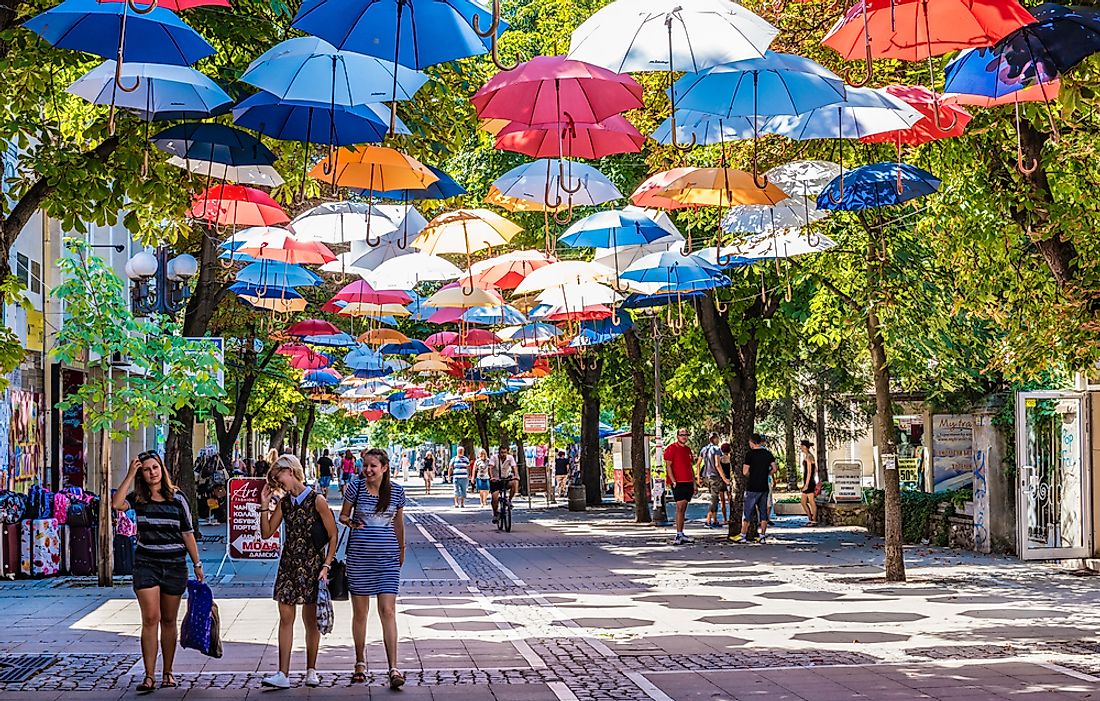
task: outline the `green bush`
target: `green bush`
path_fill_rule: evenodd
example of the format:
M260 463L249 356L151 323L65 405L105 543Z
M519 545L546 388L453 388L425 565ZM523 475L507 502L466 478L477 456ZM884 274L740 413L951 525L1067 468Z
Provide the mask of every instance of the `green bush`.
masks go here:
M948 519L966 502L972 500L972 491L968 489L955 490L933 493L913 491L901 491L902 532L903 542L909 544L919 544L926 539L940 546L946 546L948 538ZM864 496L873 522L884 523L885 499L883 490L865 489ZM942 516L937 515L941 504L946 504Z

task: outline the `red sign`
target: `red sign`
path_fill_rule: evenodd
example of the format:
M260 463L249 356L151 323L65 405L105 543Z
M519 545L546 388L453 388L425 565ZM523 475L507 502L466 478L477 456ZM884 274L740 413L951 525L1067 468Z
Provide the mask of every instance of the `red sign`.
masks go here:
M544 413L523 414L523 429L524 433L546 433L548 430L548 416Z
M245 560L256 559L267 560L278 559L280 550L280 535L277 531L270 539L261 538L259 523L259 510L262 506L261 495L265 480L261 478L233 478L228 481L228 528L227 539L228 557L232 559Z

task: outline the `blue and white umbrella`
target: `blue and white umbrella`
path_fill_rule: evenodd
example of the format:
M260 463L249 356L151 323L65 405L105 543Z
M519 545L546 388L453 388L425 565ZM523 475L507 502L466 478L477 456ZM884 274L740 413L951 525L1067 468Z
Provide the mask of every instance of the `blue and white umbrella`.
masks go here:
M640 211L611 210L596 213L585 217L573 223L558 240L560 244L571 247L614 248L618 246L646 244L669 236L669 232L646 214Z
M235 279L239 282L247 282L258 286L279 287L319 286L324 284L324 279L300 265L283 263L278 261L262 261L250 264L238 271Z
M156 63L124 63L118 73L122 79L133 78L139 82L133 91L119 90L116 84L116 61L108 60L90 71L70 85L67 91L94 104L114 106L135 113L147 122L188 118L204 118L220 113L232 103L231 96L204 74L189 67Z

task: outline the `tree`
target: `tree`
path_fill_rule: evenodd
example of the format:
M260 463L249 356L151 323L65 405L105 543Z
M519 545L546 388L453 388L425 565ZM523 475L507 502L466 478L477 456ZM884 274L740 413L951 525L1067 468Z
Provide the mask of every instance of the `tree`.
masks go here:
M603 468L601 460L599 443L600 403L599 387L604 366L604 359L601 351L596 350L567 357L562 364L571 383L581 398L580 427L580 463L582 478L586 491L586 504L591 505L598 505L602 503L602 484Z
M179 329L170 320L159 318L144 320L136 318L130 310L125 285L102 259L88 255L85 245L77 239L66 240L70 254L57 262L66 279L52 293L64 303L69 316L61 329L52 356L57 362L72 363L85 356L90 370L82 386L58 406L62 409L82 405L86 430L100 434L99 482L102 489L99 518L99 585L111 586L113 558L113 525L109 494L111 486L111 440L127 436L136 427L149 425L185 405L200 408L220 408L223 392L216 381L222 365L210 346L189 341L178 334ZM115 364L128 368L124 377L115 378Z
M648 498L649 480L647 474L646 436L645 425L649 410L651 393L648 387L648 378L647 365L643 360L641 343L635 328L631 327L626 330L623 335L624 346L629 360L633 393L633 403L630 420L631 432L631 461L634 489L635 523L651 523Z

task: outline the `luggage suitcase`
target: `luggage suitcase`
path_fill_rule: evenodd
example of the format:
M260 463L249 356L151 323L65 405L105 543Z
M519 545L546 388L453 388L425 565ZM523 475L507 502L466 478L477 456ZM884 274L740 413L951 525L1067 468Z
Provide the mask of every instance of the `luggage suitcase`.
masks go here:
M96 570L96 529L92 527L67 526L63 528L64 535L65 571L74 576L91 576Z
M115 535L113 544L114 554L114 560L113 575L120 576L132 575L134 566L135 553L136 547L136 536Z
M59 574L60 566L60 546L59 527L55 519L46 519L24 520L22 524L21 537L21 572L29 576L46 576Z
M0 577L14 578L20 571L20 549L21 545L20 530L20 524L0 524Z

